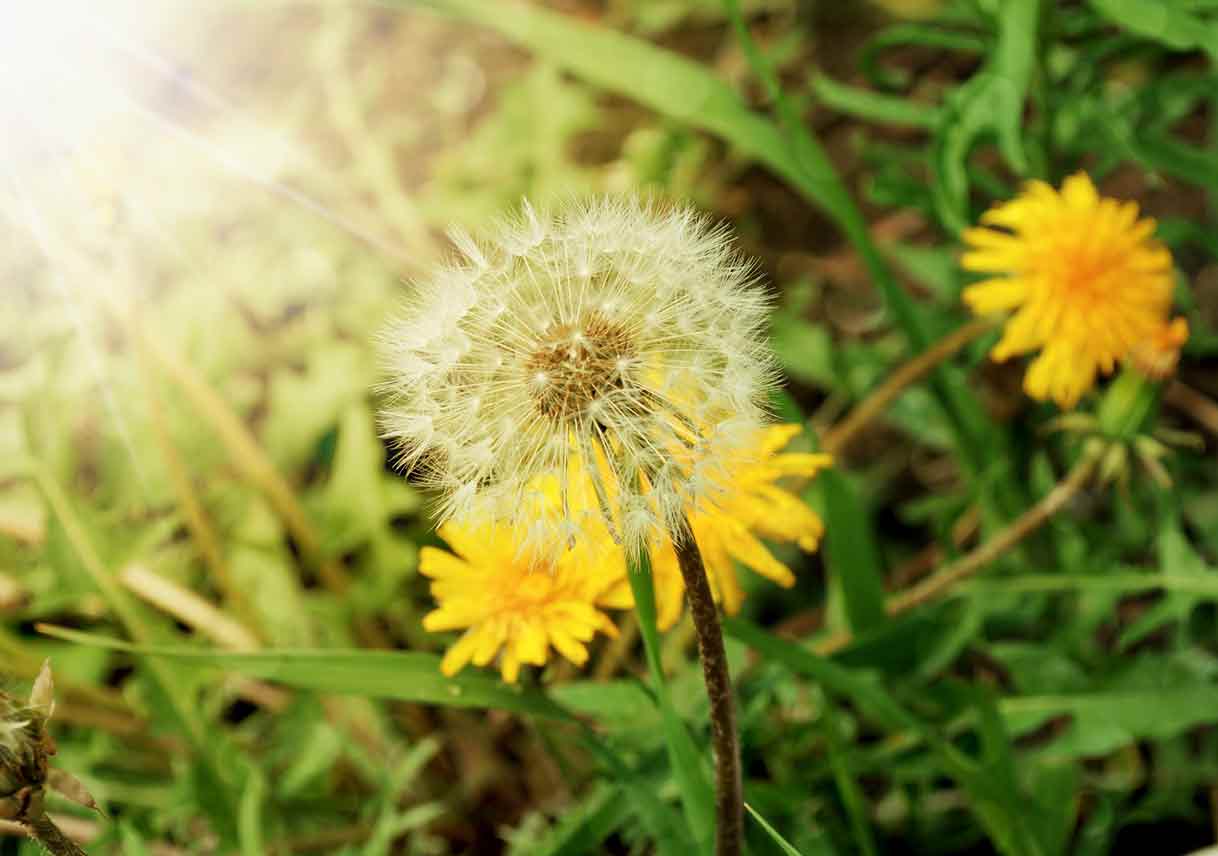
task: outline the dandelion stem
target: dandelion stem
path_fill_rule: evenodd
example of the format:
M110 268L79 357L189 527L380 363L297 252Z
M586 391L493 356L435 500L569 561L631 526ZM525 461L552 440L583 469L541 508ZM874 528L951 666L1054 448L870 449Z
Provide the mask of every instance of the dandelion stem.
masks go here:
M958 328L901 366L851 411L844 419L824 435L822 449L829 454L840 454L873 419L879 415L905 390L994 326L993 318L981 317Z
M889 615L902 614L937 597L985 567L1045 524L1086 486L1094 474L1102 456L1095 453L1086 453L1050 492L1009 525L968 554L902 592L888 599L885 609ZM816 647L816 653L823 655L831 654L847 646L854 639L850 631L843 631L821 641Z
M720 621L700 551L687 520L683 520L682 531L675 532L672 538L698 640L698 646L710 707L710 720L716 772L716 856L738 856L742 849L743 821L743 800L739 745L733 695Z
M44 812L29 821L26 828L29 836L53 856L87 856L86 852L72 840L65 835Z
M1214 434L1218 436L1218 404L1194 388L1177 380L1166 385L1164 392L1164 401L1187 413L1199 424Z

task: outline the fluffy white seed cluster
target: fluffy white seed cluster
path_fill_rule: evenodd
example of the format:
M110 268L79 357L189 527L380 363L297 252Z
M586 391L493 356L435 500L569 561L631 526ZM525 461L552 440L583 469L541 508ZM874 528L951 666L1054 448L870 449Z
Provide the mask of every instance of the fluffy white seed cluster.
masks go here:
M400 463L441 492L439 518L488 518L525 527L531 548L570 544L600 526L635 552L660 531L681 534L685 510L714 499L729 477L724 463L734 457L764 418L764 400L776 378L765 340L769 300L757 284L754 267L733 248L728 232L690 209L631 199L600 198L541 215L526 204L517 219L501 223L480 241L460 232L452 236L461 256L416 285L407 307L383 335L387 401L382 420L385 434L400 445ZM558 501L540 496L557 479Z

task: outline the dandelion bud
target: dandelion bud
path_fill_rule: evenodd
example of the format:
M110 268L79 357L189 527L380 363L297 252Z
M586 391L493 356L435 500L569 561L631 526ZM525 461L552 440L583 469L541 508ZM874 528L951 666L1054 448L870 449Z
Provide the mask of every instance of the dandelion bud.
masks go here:
M54 686L50 664L46 661L38 674L27 703L0 692L0 820L15 821L52 856L85 856L84 851L60 831L44 810L45 795L48 788L83 806L96 810L98 806L83 784L66 772L49 767L49 757L55 754L55 745L47 730L47 723L54 711Z
M1188 339L1189 329L1186 319L1178 317L1165 323L1148 339L1140 341L1131 352L1131 362L1137 370L1153 380L1160 381L1167 379L1175 373L1179 360L1181 349Z
M31 801L40 796L48 775L48 758L54 751L54 745L45 727L52 709L50 674L49 667L44 666L36 682L29 702L24 702L0 692L0 818L12 820L24 821L30 811L40 812L41 804L33 805Z
M675 533L682 514L720 492L724 463L743 448L764 419L763 402L775 378L764 336L768 299L756 285L753 269L732 247L726 232L689 210L626 200L600 199L548 215L525 206L519 221L500 224L480 241L463 234L453 237L461 257L416 286L408 307L383 336L389 400L382 419L385 433L400 446L400 462L441 493L440 520L457 517L512 522L533 510L531 485L547 474L558 474L563 498L592 484L598 501L589 505L560 500L560 517L544 527L544 547L571 541L571 534L607 527L629 550L638 552L659 529Z

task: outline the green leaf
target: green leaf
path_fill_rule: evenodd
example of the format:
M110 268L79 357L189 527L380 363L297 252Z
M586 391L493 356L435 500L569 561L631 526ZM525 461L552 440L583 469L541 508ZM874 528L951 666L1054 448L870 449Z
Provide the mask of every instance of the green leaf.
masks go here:
M201 797L220 835L228 841L235 842L237 838L235 819L237 811L231 788L233 775L243 767L233 760L241 757L223 734L217 735L207 728L192 703L192 693L177 673L161 664L152 664L147 676L152 692L187 738L198 759L193 770ZM100 557L96 546L97 540L78 514L60 485L42 465L34 464L33 476L64 532L64 537L109 608L130 635L143 641L154 638L142 609L121 586Z
M381 489L384 460L384 448L378 438L374 417L366 402L358 401L347 406L341 414L331 476L325 491L327 514L327 552L333 555L344 551L371 538L383 525L387 514Z
M1176 736L1198 725L1218 723L1218 686L1202 685L1059 695L1021 696L1000 700L999 708L1013 733L1017 735L1030 732L1055 717L1071 717L1070 726L1044 751L1054 758L1098 757L1141 739L1164 739Z
M744 621L729 618L724 621L725 632L762 654L817 682L828 692L847 697L863 712L894 731L909 731L933 749L945 770L975 797L973 809L992 836L1011 842L1024 842L1030 834L1023 827L1019 812L1010 808L1013 798L963 754L895 700L879 682L820 657L796 644L775 637ZM1036 852L1016 843L1009 852L1017 853Z
M572 712L589 716L602 721L619 721L647 725L655 716L657 710L655 700L640 683L632 680L605 682L575 681L554 686L549 692L552 697Z
M939 109L935 106L918 103L905 98L885 95L838 82L827 76L817 74L812 81L812 90L818 100L828 108L872 122L927 128L935 127L940 122Z
M427 738L418 742L390 769L386 769L379 796L379 809L370 835L361 852L361 856L386 856L393 851L394 841L405 833L424 825L445 812L445 808L437 803L422 803L403 810L398 809L411 786L415 784L423 768L440 750L440 740L433 738Z
M834 347L831 335L825 327L782 312L772 319L770 340L774 351L784 371L794 379L828 389L836 388L841 383L834 366Z
M541 692L507 684L484 675L463 673L447 679L440 671L440 657L423 652L400 652L360 649L295 649L241 653L220 652L179 647L134 645L117 640L55 627L43 626L43 633L73 642L143 655L155 659L171 659L183 666L219 669L255 678L276 681L296 688L326 693L350 694L451 707L496 708L520 714L559 720L571 720L571 714Z
M857 634L867 632L884 624L888 619L884 603L882 560L871 523L871 515L846 477L832 468L818 476L810 491L820 499L816 505L826 519L824 553L830 573L842 597L851 629Z
M123 819L119 824L119 835L122 846L121 852L127 856L149 856L149 852L145 842L131 822Z
M298 470L306 464L324 433L335 425L344 409L355 399L362 398L368 382L373 376L366 353L349 344L339 343L310 350L306 367L302 373L283 371L274 373L270 380L270 396L263 434L264 444L279 466L289 470Z
M620 788L600 782L593 785L591 792L575 806L566 810L553 828L545 835L541 841L530 846L527 852L528 856L577 856L601 851L604 841L615 830L624 824L630 815L630 801Z
M967 161L977 143L987 133L995 133L1002 155L1017 173L1026 174L1029 164L1023 145L1024 131L1023 112L1035 60L1041 2L1028 1L999 4L997 43L982 70L948 96L934 138L932 161L936 176L934 197L940 218L949 229L959 233L968 223L968 199L969 187Z
M964 777L962 781L972 800L975 809L998 849L1011 856L1044 854L1043 848L1033 835L1029 823L1028 800L1021 794L1017 780L1013 747L1004 722L991 696L983 692L970 692L979 713L979 727L982 749L982 768L978 773Z
M1218 26L1212 21L1191 13L1179 5L1161 0L1089 0L1090 6L1102 15L1137 34L1154 40L1174 50L1182 51L1196 49L1204 51L1212 60L1218 61Z
M240 847L242 856L262 856L265 852L262 825L262 806L266 793L266 781L258 771L252 769L247 776L241 797L237 821Z
M1218 575L1193 548L1182 530L1175 512L1162 514L1157 541L1160 574L1180 579L1192 579L1218 584ZM1153 605L1122 631L1118 644L1123 650L1132 646L1166 623L1185 620L1196 606L1207 598L1195 592L1168 590L1161 601Z
M654 586L649 555L643 550L639 557L629 562L627 573L633 594L647 661L658 706L661 712L669 759L679 787L687 821L697 841L700 853L707 851L714 826L714 796L702 762L702 755L673 706L667 680L662 667L659 632L657 628Z
M1068 764L1024 764L1023 769L1032 779L1026 786L1026 791L1032 795L1038 809L1033 816L1034 828L1047 853L1053 856L1064 856L1069 850L1080 807L1080 801L1075 798L1083 774L1079 766Z
M799 645L769 634L755 625L740 619L728 617L723 624L725 633L749 646L765 657L781 663L793 671L814 680L830 692L849 698L859 709L892 730L922 729L922 723L892 698L878 681L867 675L836 664L807 650Z
M849 749L839 723L839 715L833 702L827 702L823 708L822 719L830 766L839 795L847 812L853 836L859 851L866 856L874 856L878 852L868 817L867 805L851 767Z
M675 810L660 798L658 783L644 776L629 766L612 746L588 728L579 735L592 756L598 759L608 771L611 778L621 785L622 790L634 807L642 826L650 836L659 856L680 856L697 851L689 830Z
M953 304L958 301L960 285L960 270L955 251L941 246L932 247L892 241L881 248L892 258L899 267L920 284L931 290L942 304Z
M945 29L935 25L915 23L905 23L886 28L865 45L860 58L860 68L874 86L890 89L904 88L906 82L904 72L888 71L880 66L879 59L886 51L911 45L927 48L973 54L983 54L990 48L987 40L976 34Z
M809 182L777 126L750 110L730 86L716 77L700 64L632 37L532 5L471 0L425 0L428 6L474 21L495 30L596 85L632 98L660 113L715 133L735 145L742 153L758 159L802 189L815 203L835 207L840 203Z

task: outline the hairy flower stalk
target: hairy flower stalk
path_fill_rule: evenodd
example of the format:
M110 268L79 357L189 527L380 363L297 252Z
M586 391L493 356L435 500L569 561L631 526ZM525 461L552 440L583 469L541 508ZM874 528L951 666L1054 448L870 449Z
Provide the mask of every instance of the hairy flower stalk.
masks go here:
M743 818L742 779L739 744L734 702L724 642L717 611L700 551L687 523L685 528L676 534L673 541L697 637L699 653L709 700L712 743L716 764L717 854L738 853L743 835Z
M551 215L536 213L526 204L519 220L503 224L483 241L455 234L462 258L418 285L406 311L383 337L388 369L384 433L400 445L400 463L440 493L439 518L508 527L537 568L558 568L558 556L607 533L634 561L657 539L667 536L676 546L697 631L711 699L720 786L719 853L739 853L741 796L730 688L716 607L687 519L691 509L711 508L731 487L733 465L739 465L764 422L763 403L776 378L764 336L768 299L755 285L754 268L733 249L726 232L684 207L665 208L635 200L599 199ZM545 649L529 648L519 659L540 658ZM488 659L485 647L474 661Z

